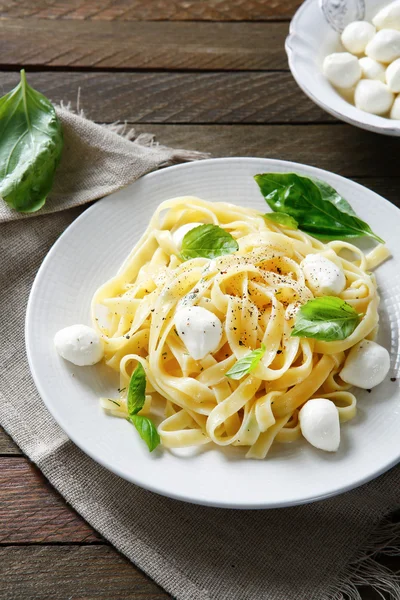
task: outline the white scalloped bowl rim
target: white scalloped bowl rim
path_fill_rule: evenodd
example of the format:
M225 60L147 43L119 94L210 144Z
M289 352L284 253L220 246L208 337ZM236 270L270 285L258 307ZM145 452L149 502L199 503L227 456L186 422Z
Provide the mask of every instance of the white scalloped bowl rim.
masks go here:
M289 32L285 42L285 47L288 58L289 67L296 82L303 91L313 102L338 119L366 130L392 136L400 136L400 121L391 120L387 118L370 114L360 110L343 98L324 76L322 72L322 66L323 58L328 54L341 48L339 34L331 28L325 19L319 4L319 0L306 0L296 12L291 22ZM371 20L378 10L389 3L385 0L369 0L366 4L366 19Z

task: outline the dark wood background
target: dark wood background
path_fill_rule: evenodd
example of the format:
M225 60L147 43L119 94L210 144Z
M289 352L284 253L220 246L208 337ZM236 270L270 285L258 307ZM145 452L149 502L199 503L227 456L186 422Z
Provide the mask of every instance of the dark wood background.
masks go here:
M290 19L300 2L294 0L0 0L0 91L2 96L17 83L19 68L25 67L31 84L55 102L68 101L75 105L80 89L80 105L89 117L98 122L125 120L141 131L154 132L161 143L211 152L213 156L258 156L294 160L330 170L358 181L399 204L400 177L398 156L399 140L365 132L339 122L315 106L299 89L288 71L284 45ZM27 600L95 599L166 600L170 597L109 545L68 506L5 433L0 432L0 597L9 600ZM363 600L371 600L377 596L366 588L362 593ZM391 560L392 567L400 566L399 560Z

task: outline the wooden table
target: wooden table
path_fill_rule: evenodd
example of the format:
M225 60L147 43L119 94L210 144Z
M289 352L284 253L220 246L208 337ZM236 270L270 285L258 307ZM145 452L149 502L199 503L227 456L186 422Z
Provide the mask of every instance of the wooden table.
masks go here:
M288 71L284 42L290 19L300 0L6 0L0 8L0 30L1 92L5 93L18 82L18 69L26 67L30 83L54 101L76 101L80 89L80 105L89 117L98 122L125 120L141 131L154 132L161 143L211 152L213 156L255 156L294 160L330 170L358 181L397 203L399 187L398 140L365 132L339 122L315 106L299 89ZM68 506L4 432L0 432L0 597L9 600L92 598L147 600L166 600L169 596L111 547ZM370 590L363 590L363 600L377 597Z

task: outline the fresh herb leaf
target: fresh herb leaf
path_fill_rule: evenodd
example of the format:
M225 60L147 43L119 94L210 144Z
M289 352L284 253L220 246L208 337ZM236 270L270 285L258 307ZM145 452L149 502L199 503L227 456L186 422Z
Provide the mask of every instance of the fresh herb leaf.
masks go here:
M203 224L187 232L183 239L181 253L182 259L187 260L198 257L203 257L212 259L222 255L229 254L237 251L239 247L237 241L228 232L216 225L210 224Z
M21 70L21 82L10 92L0 99L0 195L11 207L20 212L29 213L39 210L44 204L47 196L52 187L55 171L60 159L63 145L62 128L53 106L48 99L28 85L24 70Z
M130 420L136 428L141 438L144 440L148 447L151 453L160 443L160 438L156 428L153 422L148 418L142 415L135 414L130 416Z
M267 213L263 216L267 219L277 224L290 229L294 230L298 229L298 223L293 217L286 213L280 212L273 213Z
M265 344L262 344L260 348L253 351L237 361L233 366L226 374L226 376L232 379L237 380L241 379L244 375L248 374L255 369L258 365L266 350Z
M137 414L143 407L145 402L146 378L145 371L141 363L139 363L131 377L128 390L127 405L128 406L129 420L136 428L140 436L146 443L151 453L160 443L160 438L154 423L147 417Z
M297 221L299 229L324 240L350 238L368 236L384 244L380 237L373 233L368 224L358 218L347 201L343 198L330 186L324 182L292 173L267 173L254 176L264 197L271 209L275 212L288 214Z
M295 326L290 335L300 337L313 338L322 341L333 341L345 339L353 333L362 318L353 307L340 298L333 296L326 296L310 300L301 307L297 313L295 322Z
M131 377L128 390L127 401L128 412L130 417L137 414L143 407L145 402L146 378L145 371L140 361Z

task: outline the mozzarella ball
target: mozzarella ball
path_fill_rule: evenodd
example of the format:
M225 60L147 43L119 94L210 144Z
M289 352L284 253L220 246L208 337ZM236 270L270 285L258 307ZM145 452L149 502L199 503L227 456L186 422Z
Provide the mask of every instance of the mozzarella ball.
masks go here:
M199 223L195 222L196 223L188 223L181 226L174 232L172 234L172 239L176 247L180 250L182 246L183 239L188 232L193 229L203 224Z
M372 341L364 340L354 346L349 353L340 374L341 379L347 383L365 389L370 389L376 386L382 382L388 374L390 366L390 356L387 349Z
M385 63L389 63L391 62L400 56L400 32L392 29L383 29L379 31L367 45L365 51L366 55L378 61Z
M346 283L345 276L341 268L321 254L317 253L307 255L302 262L301 266L309 287L315 296L333 295L337 295L341 293L345 287Z
M372 24L366 21L354 21L347 25L341 35L341 40L347 51L353 54L362 54L370 40L374 37L376 30Z
M334 403L328 399L316 398L307 401L301 409L299 413L300 428L303 435L308 442L317 448L327 451L333 452L338 449L340 442L340 430L339 413Z
M57 332L54 338L54 343L57 351L61 357L78 366L85 366L94 365L102 359L104 354L104 348L102 339L94 329L85 325L77 324L64 328Z
M185 345L191 357L196 360L200 360L210 353L215 351L219 346L222 336L222 327L220 319L205 308L196 306L180 308L175 315L175 324L177 332L180 338Z
M362 77L369 79L379 80L385 83L385 68L382 64L375 60L369 57L362 57L359 61L362 73Z
M393 92L400 92L400 58L394 61L387 67L386 72L386 82L389 88Z
M349 88L355 85L361 78L361 68L357 58L349 53L345 52L341 53L334 53L329 55L324 59L323 66L323 73L334 86L341 88Z
M400 0L396 0L396 1L389 4L380 10L372 20L373 23L377 29L389 28L391 29L400 30Z
M354 96L355 106L361 110L376 115L381 115L389 111L392 105L394 99L394 95L385 84L380 81L367 79L362 79L357 85Z
M394 101L391 111L390 116L391 119L400 120L400 96L397 96Z

